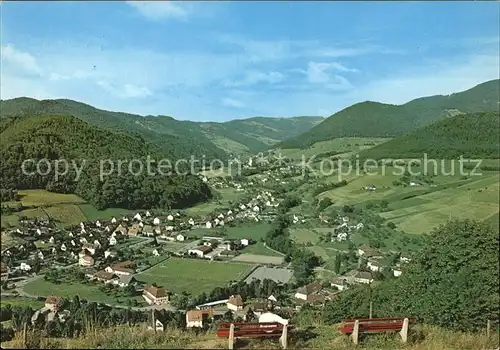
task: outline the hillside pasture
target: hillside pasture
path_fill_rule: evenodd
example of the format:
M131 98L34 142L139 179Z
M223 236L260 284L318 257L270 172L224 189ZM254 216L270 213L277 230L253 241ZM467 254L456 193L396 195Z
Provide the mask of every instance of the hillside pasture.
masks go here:
M86 222L87 218L82 211L78 205L72 204L62 204L60 205L52 206L45 208L46 213L55 221L56 225L64 227L70 225L75 225L81 222Z
M336 156L343 153L344 155L370 148L390 140L389 138L360 138L350 137L348 138L339 138L331 140L317 142L310 146L304 149L280 149L281 154L295 160L301 160L302 156L309 157L317 156L319 160L323 157L322 154L329 152L337 152Z
M182 293L183 291L197 294L203 292L208 292L217 287L223 286L232 281L238 281L245 277L253 269L254 265L249 264L211 261L196 259L170 258L156 265L145 271L135 275L136 279L148 283L156 283L175 293Z

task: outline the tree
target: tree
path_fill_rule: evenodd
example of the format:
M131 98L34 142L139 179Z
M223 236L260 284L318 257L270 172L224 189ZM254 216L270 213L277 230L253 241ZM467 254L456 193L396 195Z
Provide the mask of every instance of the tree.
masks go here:
M255 320L256 318L256 316L252 309L253 308L248 308L248 310L245 316L245 321L247 322L251 322Z
M487 320L498 320L500 299L499 294L498 236L488 224L469 220L453 221L441 226L425 236L422 250L414 256L401 277L382 283L377 293L379 300L390 314L405 314L416 316L420 321L463 331L476 331L484 328Z

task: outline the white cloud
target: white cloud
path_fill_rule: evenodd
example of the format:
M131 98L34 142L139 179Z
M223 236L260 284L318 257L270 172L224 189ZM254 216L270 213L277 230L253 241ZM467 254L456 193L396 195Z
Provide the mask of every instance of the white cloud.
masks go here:
M238 53L180 52L163 53L132 48L103 50L99 47L88 46L74 47L56 45L30 48L30 52L23 48L7 44L11 51L2 50L1 95L2 99L23 96L38 98L67 98L82 101L100 108L142 114L163 114L182 119L207 120L217 120L260 115L284 116L301 115L329 115L356 102L372 100L390 103L403 103L414 98L436 94L446 94L463 90L490 79L499 78L499 59L498 50L485 54L457 55L453 59L440 56L439 60L422 62L403 69L391 66L390 74L377 77L377 71L357 60L356 67L367 73L351 76L346 75L355 71L347 59L341 63L318 60L312 57L304 57L304 69L283 70L287 75L276 70L282 68L275 62L254 61L247 55ZM294 78L292 71L303 75L300 81ZM257 83L268 83L267 88L256 87ZM278 59L281 53L274 55L268 55L269 59ZM222 82L240 82L230 86Z
M16 49L12 44L8 44L0 47L2 63L6 63L11 64L15 67L29 73L41 74L42 71L37 62L36 58L27 52Z
M115 86L109 82L103 81L98 81L97 84L102 87L107 91L119 98L144 98L152 95L152 92L147 88L143 86L138 86L131 84L125 84L122 86Z
M279 72L274 71L266 73L254 70L252 70L247 72L244 78L240 80L227 81L222 84L229 87L248 86L260 83L264 83L275 84L281 82L285 79L285 75Z
M221 101L222 104L226 106L237 108L241 108L245 107L245 104L240 101L230 98L223 98Z
M170 19L181 20L185 20L192 11L191 4L184 2L183 3L170 1L127 1L127 5L128 4L137 10L140 14L149 19L153 20Z

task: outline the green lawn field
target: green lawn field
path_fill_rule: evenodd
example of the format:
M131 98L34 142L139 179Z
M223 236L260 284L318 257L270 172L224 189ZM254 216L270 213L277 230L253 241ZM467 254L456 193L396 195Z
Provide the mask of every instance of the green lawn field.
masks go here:
M44 296L44 297L52 295L68 298L72 298L76 295L78 295L80 299L86 299L90 301L107 303L112 304L125 304L127 300L131 300L135 299L142 304L143 299L139 296L135 297L116 297L112 295L108 295L99 290L99 283L89 283L87 284L75 282L66 282L58 285L45 281L42 277L25 285L23 289L27 293L31 295Z
M238 281L244 277L253 267L253 265L236 263L212 262L206 260L182 258L171 258L143 272L136 275L136 279L148 283L155 283L174 293L180 293L184 291L195 294L210 291L216 287L221 287L232 281Z

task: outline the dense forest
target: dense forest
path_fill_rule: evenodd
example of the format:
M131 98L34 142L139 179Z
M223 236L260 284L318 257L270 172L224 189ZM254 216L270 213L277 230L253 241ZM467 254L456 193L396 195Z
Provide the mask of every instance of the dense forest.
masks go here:
M498 112L477 112L479 113L462 114L440 121L419 129L405 136L394 139L360 153L360 158L382 159L395 158L393 159L421 158L425 152L428 158L441 159L452 159L457 158L461 155L465 158L491 158L495 159L500 158L499 146L500 142L500 116Z
M52 100L37 100L29 98L17 98L0 102L1 117L42 115L65 116L70 115L102 128L118 131L134 132L139 134L146 140L156 144L165 153L173 154L177 158L186 158L192 155L199 157L205 155L207 159L224 159L230 153L246 152L255 153L267 149L270 145L306 131L324 119L320 117L308 117L276 118L258 117L231 121L222 123L214 122L204 122L180 121L168 116L143 116L126 113L108 111L98 109L86 104L66 99Z
M393 105L368 101L356 104L346 108L331 116L305 133L281 142L275 146L287 149L292 148L306 148L316 142L345 137L393 137L400 136L436 121L462 113L468 113L484 111L499 111L500 80L491 80L466 91L444 96L436 96L420 98L401 105Z
M31 116L33 117L2 118L0 123L1 139L0 185L6 197L14 189L46 189L50 191L64 193L75 193L102 210L107 207L136 208L149 208L160 207L183 208L211 198L211 190L198 177L187 173L189 169L180 169L187 175L167 174L175 169L160 168L154 160L169 159L173 166L174 159L170 159L159 149L137 135L100 129L76 118L64 116ZM56 160L67 159L70 167L66 175L55 176ZM52 171L48 172L48 164L41 163L40 170L49 175L27 175L36 171L36 162L41 159L48 159ZM25 164L25 175L22 170L23 161L32 158L35 162ZM149 176L147 171L148 155L150 160L150 172L157 176ZM120 174L118 170L118 160L123 161ZM139 171L139 163L142 163L143 171ZM60 173L64 171L63 166L59 165ZM83 169L78 178L79 169ZM138 160L131 163L132 158ZM111 161L114 168L112 172Z

